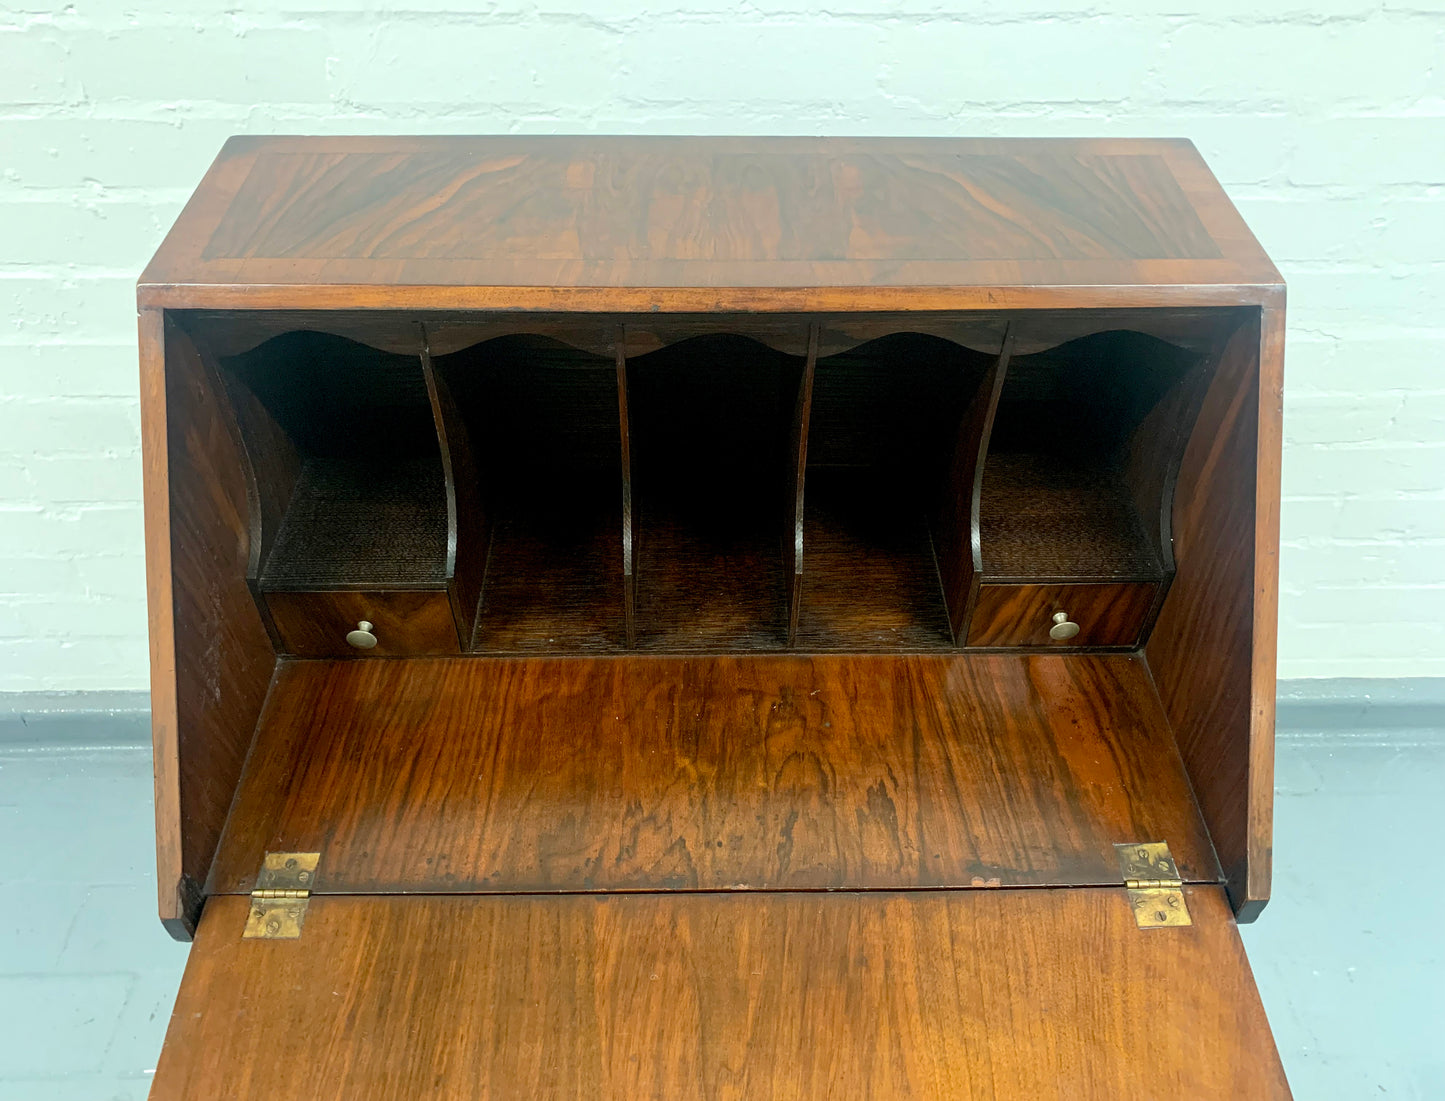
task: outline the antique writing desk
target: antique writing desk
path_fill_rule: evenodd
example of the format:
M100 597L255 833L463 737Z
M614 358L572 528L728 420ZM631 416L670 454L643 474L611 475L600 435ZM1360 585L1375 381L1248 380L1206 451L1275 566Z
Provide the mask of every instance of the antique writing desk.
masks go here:
M1286 1084L1236 930L1269 896L1283 289L1277 273L1188 142L555 138L233 139L208 174L139 284L161 919L194 946L153 1087L153 1098L772 1098L1227 1099L1287 1097Z

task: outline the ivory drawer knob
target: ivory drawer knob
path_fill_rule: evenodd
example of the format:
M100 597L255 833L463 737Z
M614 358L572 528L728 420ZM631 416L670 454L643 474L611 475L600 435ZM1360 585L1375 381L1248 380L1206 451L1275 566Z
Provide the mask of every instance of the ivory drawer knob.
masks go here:
M1067 612L1059 611L1052 616L1053 624L1049 631L1050 638L1057 641L1072 639L1079 634L1080 628L1078 624L1070 620Z
M357 627L346 635L346 642L351 646L358 649L368 650L375 647L378 642L377 636L373 633L373 623L363 620L357 623Z

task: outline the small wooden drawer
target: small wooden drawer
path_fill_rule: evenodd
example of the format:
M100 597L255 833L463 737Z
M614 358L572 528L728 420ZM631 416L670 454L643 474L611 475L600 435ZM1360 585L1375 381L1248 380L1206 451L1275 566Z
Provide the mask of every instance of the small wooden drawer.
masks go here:
M458 633L446 591L371 591L273 592L264 595L284 653L307 657L404 656L459 654ZM376 641L368 646L368 635Z
M1057 647L1110 647L1133 646L1138 642L1155 601L1159 586L1154 583L1124 583L1116 584L1062 584L1044 585L982 584L967 634L968 647L1052 646Z

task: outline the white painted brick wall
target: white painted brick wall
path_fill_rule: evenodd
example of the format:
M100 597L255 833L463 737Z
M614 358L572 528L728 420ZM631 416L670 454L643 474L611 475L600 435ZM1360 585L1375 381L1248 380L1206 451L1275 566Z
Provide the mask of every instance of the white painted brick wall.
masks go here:
M619 132L1087 135L1180 135L1194 138L1290 282L1280 674L1284 677L1445 675L1445 9L1435 0L1182 0L1163 7L1138 0L984 0L963 16L941 0L597 0L79 0L66 6L9 0L0 14L0 470L0 690L137 689L147 684L132 282L226 135L237 132Z

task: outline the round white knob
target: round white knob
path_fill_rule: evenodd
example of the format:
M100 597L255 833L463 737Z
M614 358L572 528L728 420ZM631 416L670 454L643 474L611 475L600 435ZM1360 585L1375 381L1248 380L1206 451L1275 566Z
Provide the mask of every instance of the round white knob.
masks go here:
M357 627L346 635L346 642L351 646L358 649L368 650L375 647L378 642L377 636L373 633L373 623L364 620L357 623Z
M1050 638L1057 641L1072 639L1080 633L1080 627L1077 623L1070 621L1068 614L1062 611L1054 614L1052 618L1053 624L1049 631Z

